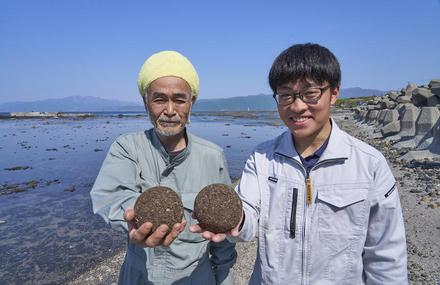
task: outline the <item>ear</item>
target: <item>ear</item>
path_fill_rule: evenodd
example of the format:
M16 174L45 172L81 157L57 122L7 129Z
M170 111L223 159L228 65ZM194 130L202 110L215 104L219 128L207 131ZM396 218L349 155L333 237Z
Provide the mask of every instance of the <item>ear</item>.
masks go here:
M337 100L339 97L340 90L339 89L339 85L338 87L332 88L330 88L331 101L331 105L335 105Z
M191 100L191 101L192 106L195 102L197 98L197 96L192 95Z
M149 113L148 105L148 101L147 96L149 95L145 94L146 95L142 96L143 104L144 102L144 107L147 113Z

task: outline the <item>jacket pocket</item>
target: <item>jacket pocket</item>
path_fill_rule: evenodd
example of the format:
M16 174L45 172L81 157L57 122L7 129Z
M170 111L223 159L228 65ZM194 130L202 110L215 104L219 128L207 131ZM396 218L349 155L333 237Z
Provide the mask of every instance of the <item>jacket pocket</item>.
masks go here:
M318 216L319 238L329 249L329 254L336 254L349 246L351 242L361 236L364 228L367 211L366 200L368 193L368 186L362 186L350 184L348 185L334 185L328 188L323 188L318 190Z
M279 268L280 265L286 253L286 236L289 241L293 190L296 186L295 182L280 176L267 176L263 178L267 181L261 189L261 209L260 218L259 241L260 254L263 266L267 268ZM275 270L270 270L272 277L276 281L279 273ZM293 230L295 232L295 224Z
M284 230L286 226L285 221L285 216L289 213L291 203L289 197L291 194L293 187L293 183L281 177L268 176L266 185L262 188L261 207L261 211L260 222L263 228L270 230Z
M369 186L364 186L361 184L345 184L340 185L333 185L327 188L318 189L317 203L318 217L318 225L320 248L319 258L322 266L321 273L323 278L327 280L327 284L357 284L357 279L360 273L357 271L360 263L363 247L363 236L365 235L366 221L368 213L367 206L368 203L367 198Z

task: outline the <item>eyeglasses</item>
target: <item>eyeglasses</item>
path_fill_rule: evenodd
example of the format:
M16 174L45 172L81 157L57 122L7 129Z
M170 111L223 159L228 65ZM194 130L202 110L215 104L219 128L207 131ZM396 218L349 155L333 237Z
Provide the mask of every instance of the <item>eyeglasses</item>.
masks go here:
M274 92L273 97L277 103L278 104L282 106L286 106L292 104L296 99L297 98L301 99L304 103L310 104L314 104L318 103L318 102L322 96L323 93L329 88L330 88L330 84L326 86L321 88L317 87L312 87L301 90L300 92L291 94L287 93L279 93L281 94L275 93Z

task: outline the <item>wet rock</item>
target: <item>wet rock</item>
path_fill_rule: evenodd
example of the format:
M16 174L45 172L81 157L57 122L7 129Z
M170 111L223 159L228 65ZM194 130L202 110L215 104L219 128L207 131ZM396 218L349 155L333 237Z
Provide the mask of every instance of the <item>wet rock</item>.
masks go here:
M28 166L16 166L12 167L3 169L7 171L12 171L23 170L32 169L32 167Z
M40 181L32 180L25 183L25 184L28 189L34 189L38 186L39 182Z
M52 180L49 180L44 183L46 184L44 185L49 186L53 184L57 184L61 183L60 179L56 179Z
M76 190L75 186L70 186L72 187L69 187L63 190L63 191L70 192L74 192Z
M35 180L31 180L23 183L10 184L6 183L0 184L0 196L3 195L7 195L15 193L23 192L32 189L34 189L38 187L40 182Z

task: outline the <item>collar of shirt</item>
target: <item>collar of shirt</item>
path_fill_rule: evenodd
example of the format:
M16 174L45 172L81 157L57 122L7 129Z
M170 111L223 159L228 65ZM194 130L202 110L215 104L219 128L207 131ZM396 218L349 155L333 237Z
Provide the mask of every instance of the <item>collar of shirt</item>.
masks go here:
M184 133L185 131L185 135L187 142L187 146L181 151L178 154L174 155L168 153L161 143L153 127L152 129L148 130L148 133L151 138L152 143L154 147L158 150L164 160L166 165L167 165L167 168L173 167L183 162L189 154L191 149L192 142L191 135L188 134L185 127Z
M322 155L326 148L328 144L330 136L326 139L326 140L313 154L308 156L304 158L300 155L300 158L302 163L307 170L308 171L317 163L319 159Z

